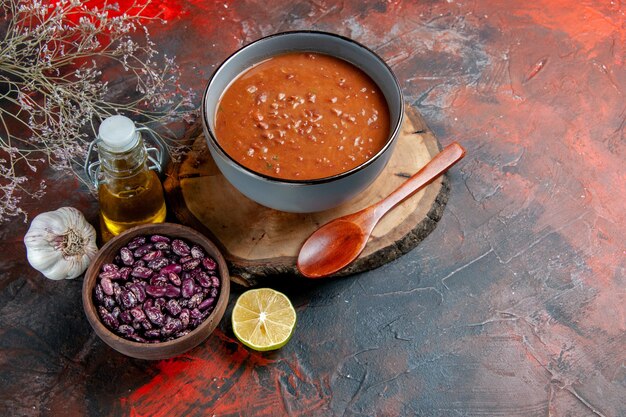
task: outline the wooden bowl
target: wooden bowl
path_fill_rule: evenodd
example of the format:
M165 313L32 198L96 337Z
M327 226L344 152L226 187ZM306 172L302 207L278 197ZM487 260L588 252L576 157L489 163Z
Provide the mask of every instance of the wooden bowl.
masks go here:
M183 353L195 347L204 341L217 326L224 314L229 300L230 286L229 274L225 260L215 245L203 235L192 229L181 225L169 223L143 225L130 229L115 237L102 247L90 265L85 275L82 291L83 307L88 320L98 336L108 345L119 352L135 358L153 360L169 358ZM212 313L195 329L188 334L174 340L158 343L141 343L128 340L121 337L109 330L101 321L97 313L93 298L94 287L103 264L111 263L121 248L136 236L157 234L167 236L171 238L182 238L203 248L216 262L218 266L221 285L219 297Z

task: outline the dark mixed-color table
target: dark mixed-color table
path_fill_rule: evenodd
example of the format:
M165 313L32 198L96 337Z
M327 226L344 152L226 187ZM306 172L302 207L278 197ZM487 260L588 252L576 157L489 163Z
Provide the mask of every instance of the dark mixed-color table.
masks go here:
M0 416L122 415L147 416L261 415L432 416L626 416L626 184L626 6L618 1L587 1L545 0L530 2L472 0L424 1L256 1L224 2L175 0L155 2L169 23L149 26L159 50L176 57L184 72L183 84L200 93L215 67L238 47L265 35L291 29L316 29L342 33L370 47L388 62L399 77L407 102L420 111L443 145L458 139L468 150L466 158L448 173L451 189L446 209L436 229L415 250L375 270L341 279L313 282L290 276L268 278L264 283L286 293L295 303L299 319L292 341L278 352L262 354L246 349L233 337L229 318L234 298L243 290L236 286L224 320L206 342L181 357L159 362L133 360L115 352L96 337L85 319L80 298L81 280L50 282L28 266L22 240L29 224L17 221L2 225L0 251ZM77 181L49 171L47 197L24 204L31 215L66 205L78 207L94 222L97 217L97 202Z

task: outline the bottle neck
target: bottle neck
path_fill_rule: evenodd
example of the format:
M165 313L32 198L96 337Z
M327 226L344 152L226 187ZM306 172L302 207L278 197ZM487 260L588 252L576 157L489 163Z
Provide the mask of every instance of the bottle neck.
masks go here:
M98 147L98 151L101 165L101 171L106 178L113 178L117 179L131 177L147 169L146 163L147 159L147 154L142 137L138 131L137 133L138 137L135 145L130 149L121 152L110 149L105 144L101 142Z

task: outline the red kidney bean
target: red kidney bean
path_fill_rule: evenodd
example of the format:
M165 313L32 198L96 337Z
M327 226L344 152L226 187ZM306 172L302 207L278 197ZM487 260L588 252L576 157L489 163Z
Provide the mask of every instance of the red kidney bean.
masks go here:
M142 266L138 266L134 267L131 273L132 276L145 279L150 277L153 273L153 271L149 268Z
M126 336L130 336L130 335L135 333L135 329L132 327L126 324L121 324L123 325L118 326L117 331L120 334Z
M170 242L170 238L160 235L153 235L150 237L150 241L154 243L168 243Z
M169 317L168 317L165 323L161 329L162 336L163 335L168 336L175 332L182 330L182 325L181 320L175 318Z
M215 298L211 297L210 297L201 302L198 306L198 309L202 311L207 309L213 305L215 301Z
M170 244L166 242L157 242L154 244L154 248L158 250L165 251L169 251L171 248Z
M107 296L105 296L103 300L102 305L103 306L108 310L112 310L115 307L116 303L113 297Z
M200 293L195 293L189 300L189 305L188 303L189 308L194 308L198 307L201 302L202 302L204 298L204 294Z
M166 308L168 311L172 316L177 316L182 310L181 306L180 305L176 299L171 299L166 303Z
M144 332L143 333L144 336L150 339L154 339L161 336L161 329L153 329L151 330L147 330Z
M178 264L173 263L167 266L166 266L159 271L163 274L175 273L177 274L182 271L182 267Z
M120 313L121 313L121 309L117 306L112 309L111 314L117 319L119 319Z
M144 267L146 266L146 262L140 259L134 262L132 266L135 267L139 266Z
M161 336L161 330L159 329L153 329L151 330L147 330L144 332L144 336L148 338L157 338Z
M165 296L169 298L175 298L179 297L181 293L181 289L180 288L170 284L168 284L164 287L166 288Z
M105 277L106 278L101 278L100 283L101 286L103 291L106 295L112 296L114 294L114 290L110 279Z
M137 323L141 324L140 325L140 328L142 328L146 330L150 330L154 328L153 327L152 323L148 320L143 320Z
M194 245L191 249L190 252L192 257L197 259L201 259L205 257L205 253L203 249L199 246L198 245Z
M167 291L165 287L161 286L149 285L147 285L145 289L146 293L154 297L161 297L165 295Z
M142 303L144 302L146 298L146 294L144 286L140 285L137 283L132 283L129 287L129 288L134 294L138 302Z
M133 255L136 258L141 258L147 254L147 253L151 252L153 248L153 244L152 243L148 243L148 244L143 245L138 248L134 250Z
M104 296L104 292L100 283L99 283L95 286L94 293L95 298L98 302L102 303ZM112 291L112 286L111 289Z
M169 280L175 285L177 286L181 286L181 282L182 283L180 278L177 274L172 272L173 273L169 273L168 276Z
M147 343L150 341L148 341L142 337L135 334L131 334L131 335L127 336L134 341L138 342L139 343Z
M175 333L182 331L183 329L181 320L176 318L172 318L172 322L173 326L174 327L172 332Z
M133 292L128 290L122 290L122 292L120 296L121 304L123 308L128 309L134 307L137 303L137 298Z
M121 291L122 287L116 282L114 282L112 283L114 295L118 298L121 293Z
M212 286L216 288L219 288L220 286L220 281L218 277L217 276L213 276L211 277L212 281Z
M127 248L131 250L134 250L138 248L146 243L146 240L145 236L138 236L132 240L128 243Z
M189 255L187 256L182 257L177 261L181 264L184 264L194 259L193 256Z
M119 319L123 322L127 324L128 324L132 323L133 319L133 315L132 315L130 310L125 310L120 313Z
M212 271L216 269L217 268L217 264L216 263L213 259L209 257L206 257L202 259L202 264L205 268L208 271Z
M153 275L150 279L149 284L153 286L165 287L164 286L168 284L168 280L165 276L161 275Z
M119 267L117 265L110 263L105 263L107 264L103 264L101 268L102 272L106 272L117 271L119 270Z
M174 253L180 256L186 256L190 254L190 249L187 243L179 239L174 239L171 244L172 250Z
M100 317L105 325L111 329L114 330L119 326L119 322L118 321L112 314L107 311L107 309L101 306L98 310Z
M188 261L184 263L183 262L182 269L188 271L194 270L200 263L202 261L199 259L192 259Z
M141 306L137 306L133 308L129 310L128 310L132 316L134 320L138 321L142 321L146 319L146 316Z
M182 309L179 315L179 319L180 319L182 324L182 328L185 329L189 326L190 318L190 312L189 310L185 308L186 309Z
M216 298L218 294L218 289L214 287L212 288L211 288L210 292L210 296L214 298Z
M165 258L161 257L157 257L159 258L154 259L149 262L148 261L147 267L151 268L153 270L160 270L165 267L169 264L169 260Z
M199 319L201 316L202 318L202 313L198 308L194 308L190 311L190 315L191 319Z
M148 298L143 304L143 308L145 311L145 308L150 307L152 307L154 304L154 299L150 298Z
M185 298L189 298L194 294L195 288L194 282L192 278L186 278L182 283L182 296Z
M162 310L165 306L166 305L166 301L165 298L157 298L155 301L154 306Z
M212 281L210 276L206 273L206 272L202 271L198 273L195 276L196 281L203 287L206 288L210 287L212 285Z
M126 280L127 280L130 275L132 268L126 266L121 268L120 267L119 271L121 279Z
M145 313L148 319L153 323L158 326L162 326L165 322L165 317L159 308L155 307L145 308Z
M111 270L109 271L101 272L99 275L100 278L107 278L111 280L116 280L121 278L121 274L120 274L119 270Z
M163 254L162 251L158 250L153 250L143 255L142 260L147 261L145 262L153 261L153 260L158 258L162 258Z
M123 247L120 251L120 256L123 263L128 266L132 265L134 262L134 258L132 253L130 249Z

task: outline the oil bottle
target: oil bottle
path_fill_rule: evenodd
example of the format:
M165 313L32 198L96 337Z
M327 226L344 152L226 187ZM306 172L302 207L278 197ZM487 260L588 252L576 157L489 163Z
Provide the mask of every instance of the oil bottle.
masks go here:
M88 177L92 180L98 191L101 229L104 240L109 236L114 236L139 224L164 222L166 215L166 207L161 182L156 172L161 170L164 147L155 135L151 135L158 148L146 148L141 132L152 133L147 128L137 128L132 120L124 116L116 115L107 118L100 125L97 139L90 144L85 169ZM96 147L99 161L90 163L94 149Z

